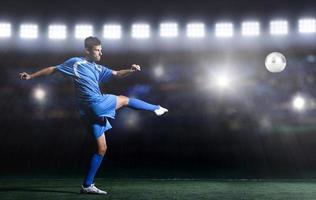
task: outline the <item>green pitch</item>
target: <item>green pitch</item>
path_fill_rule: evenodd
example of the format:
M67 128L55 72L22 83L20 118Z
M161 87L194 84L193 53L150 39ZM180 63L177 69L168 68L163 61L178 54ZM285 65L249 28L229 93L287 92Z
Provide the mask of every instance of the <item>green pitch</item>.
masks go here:
M66 179L44 178L38 179L0 178L0 199L3 200L20 200L30 199L34 200L67 199L72 199L76 200L85 199L114 199L131 200L154 199L160 200L175 199L186 199L191 200L195 199L220 200L279 200L283 199L290 200L298 200L315 199L316 195L316 182L303 180L297 181L245 180L218 180L160 179L97 179L95 184L99 187L106 190L109 194L104 196L92 195L83 195L78 193L82 179Z

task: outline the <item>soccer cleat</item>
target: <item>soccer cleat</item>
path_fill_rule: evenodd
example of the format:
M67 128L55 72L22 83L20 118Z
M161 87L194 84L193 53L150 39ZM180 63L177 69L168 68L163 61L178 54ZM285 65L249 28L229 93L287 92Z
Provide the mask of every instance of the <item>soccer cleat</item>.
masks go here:
M159 107L159 108L155 110L154 109L155 114L159 116L164 114L164 113L168 112L168 109L164 108L160 106Z
M107 192L99 189L97 187L96 188L94 184L92 184L88 187L81 186L83 187L81 187L80 192L82 194L100 194L104 195L108 193Z

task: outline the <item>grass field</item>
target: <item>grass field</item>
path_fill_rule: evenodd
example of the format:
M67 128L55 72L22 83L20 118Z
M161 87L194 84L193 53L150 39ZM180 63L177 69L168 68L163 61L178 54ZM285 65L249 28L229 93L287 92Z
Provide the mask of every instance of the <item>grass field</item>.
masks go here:
M68 179L43 178L39 179L21 179L17 178L11 179L6 179L0 178L0 200L11 200L43 199L47 200L54 199L122 199L126 200L157 199L165 200L170 199L183 199L234 200L279 200L283 199L290 200L295 200L316 199L316 181L310 181L298 180L294 181L276 180L216 180L162 179L97 179L96 185L103 189L106 189L109 194L105 196L93 195L83 195L78 193L81 183L81 179L72 178Z

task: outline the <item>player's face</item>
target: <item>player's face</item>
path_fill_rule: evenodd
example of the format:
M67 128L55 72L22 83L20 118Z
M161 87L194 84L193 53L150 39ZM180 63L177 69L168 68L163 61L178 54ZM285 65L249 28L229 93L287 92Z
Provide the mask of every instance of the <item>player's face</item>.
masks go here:
M92 60L95 61L100 61L102 54L102 49L101 45L96 45L98 46L93 46L91 50L89 51L89 55Z

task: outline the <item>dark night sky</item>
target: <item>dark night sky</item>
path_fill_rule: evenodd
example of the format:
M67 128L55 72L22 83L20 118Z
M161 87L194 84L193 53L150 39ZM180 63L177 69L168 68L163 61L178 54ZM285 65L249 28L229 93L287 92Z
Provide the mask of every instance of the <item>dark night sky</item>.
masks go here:
M44 18L48 16L59 17L78 18L91 17L96 19L104 17L110 17L127 19L143 17L157 19L168 17L184 18L197 17L233 17L260 16L289 14L302 15L300 14L312 13L315 8L315 2L310 0L294 1L281 0L255 1L244 0L234 1L229 0L211 1L200 0L194 1L182 1L178 0L168 1L155 1L151 0L135 1L125 1L121 0L109 1L100 1L102 0L88 1L64 1L57 0L50 3L43 1L1 1L1 15L19 17L37 17L39 16Z

